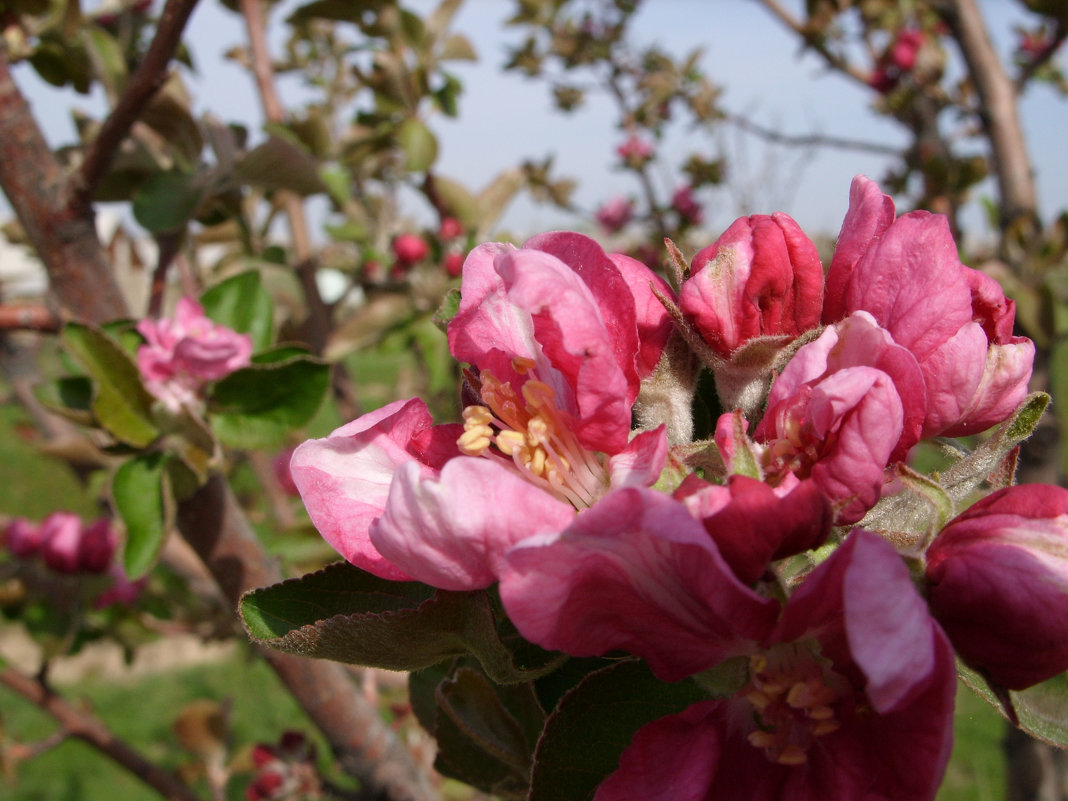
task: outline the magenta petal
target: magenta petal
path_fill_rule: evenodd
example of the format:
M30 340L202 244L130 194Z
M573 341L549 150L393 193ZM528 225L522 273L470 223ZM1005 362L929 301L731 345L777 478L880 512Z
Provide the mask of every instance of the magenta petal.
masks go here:
M837 240L831 264L827 274L823 318L825 324L834 323L855 309L847 308L845 295L857 264L876 238L882 235L895 220L895 208L892 198L882 193L873 180L859 174L851 182L849 207Z
M399 466L416 458L408 447L412 439L431 427L431 417L424 403L417 399L393 402L340 428L326 438L309 440L295 449L290 465L292 476L313 523L322 535L342 556L353 564L383 578L403 581L410 577L380 555L368 538L370 525L384 510L394 474ZM434 469L420 463L419 469L426 477L434 474Z
M377 551L412 578L445 590L468 590L486 587L496 581L503 555L514 544L532 535L559 532L574 520L573 506L556 500L499 463L483 458L459 457L446 463L438 477L427 477L418 463L411 461L398 467L384 512L371 526L370 537Z
M661 493L639 488L628 488L612 492L576 518L572 526L557 537L524 543L508 553L499 591L510 617L528 641L577 656L594 656L622 648L646 659L657 676L670 682L715 665L726 657L744 652L771 629L779 605L773 600L759 597L739 582L724 561L702 527L681 504Z
M702 801L713 783L719 764L721 738L716 726L708 717L721 702L709 701L692 705L680 714L663 717L640 728L621 756L619 768L599 786L593 801Z
M657 366L673 327L672 321L660 299L654 293L654 288L665 298L673 298L674 294L667 282L649 269L646 265L626 255L612 253L609 258L619 271L634 297L639 346L636 362L638 378L644 378L652 373Z
M792 641L809 634L819 639L825 655L841 666L852 663L864 676L866 693L874 709L882 715L910 702L926 685L937 664L936 627L911 580L908 569L893 547L876 535L856 528L841 546L809 576L789 600L773 640Z

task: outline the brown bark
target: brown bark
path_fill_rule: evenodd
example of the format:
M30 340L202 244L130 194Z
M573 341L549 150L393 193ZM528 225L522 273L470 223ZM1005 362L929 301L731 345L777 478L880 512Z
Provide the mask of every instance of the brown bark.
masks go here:
M96 235L92 207L78 201L66 174L48 146L24 97L13 80L4 49L0 45L0 185L48 272L52 291L61 315L99 323L122 317L126 312L125 302L110 270Z

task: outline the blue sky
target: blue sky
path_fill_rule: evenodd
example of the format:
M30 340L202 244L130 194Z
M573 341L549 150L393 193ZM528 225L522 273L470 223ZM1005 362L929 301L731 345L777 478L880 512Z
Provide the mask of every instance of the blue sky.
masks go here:
M578 204L587 209L614 194L636 194L633 178L613 168L614 150L621 138L607 99L592 97L580 113L566 117L553 111L547 85L501 72L506 44L517 36L500 25L512 8L511 0L467 0L454 26L473 41L481 59L476 65L456 64L454 70L465 83L460 120L431 119L441 143L440 171L477 188L502 169L526 158L555 154L557 173L579 179ZM727 90L722 102L733 112L747 114L761 124L797 134L821 132L898 145L903 137L868 108L871 94L827 72L818 58L800 57L797 43L754 0L646 0L634 30L637 37L677 52L703 46L705 71ZM884 171L886 160L865 153L818 150L802 156L787 150L769 152L761 143L725 130L720 140L730 148L735 186L746 191L717 192L708 205L705 224L715 234L741 213L787 210L810 232L836 233L845 210L850 178L860 171L877 178ZM200 72L189 81L198 112L211 111L223 119L243 121L256 131L262 120L250 78L240 67L221 58L222 53L245 39L239 17L206 0L191 19L189 42ZM1068 204L1068 163L1063 156L1063 137L1068 128L1068 106L1046 87L1036 86L1025 97L1022 110L1037 175L1043 210L1048 215ZM55 144L72 138L68 109L72 104L101 114L101 100L54 92L21 68L17 76L43 118L49 137ZM504 224L519 234L567 225L568 220L553 210L522 201L510 208ZM1012 46L1011 23L1021 17L1020 5L1003 0L980 2L1002 54ZM685 131L675 131L664 144L667 152L684 152L696 146L712 155L712 143ZM282 83L289 99L300 98L296 80ZM435 4L427 0L409 0L409 4L422 10ZM657 175L666 189L675 184L673 175ZM274 45L281 46L281 31L274 31ZM981 218L976 210L968 219L974 224Z

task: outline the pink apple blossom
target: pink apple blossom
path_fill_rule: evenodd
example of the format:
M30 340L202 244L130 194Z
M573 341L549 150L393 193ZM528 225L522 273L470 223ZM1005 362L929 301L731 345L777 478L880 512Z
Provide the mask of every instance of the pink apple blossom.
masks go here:
M893 461L904 460L910 447L918 441L926 407L925 387L919 366L909 350L897 344L866 312L858 312L836 326L828 327L818 339L802 347L772 385L765 414L756 429L754 439L765 446L763 462L767 477L776 484L789 472L799 478L811 478L834 505L838 524L856 523L879 499L883 489L885 468Z
M656 720L639 730L621 757L619 768L600 785L594 801L626 801L637 798L659 801L778 801L788 799L927 801L934 798L950 754L956 679L951 648L913 587L907 568L890 545L868 532L857 530L821 565L812 572L785 605L780 621L748 655L748 675L743 687L728 698L700 702L677 714ZM677 626L700 616L701 600L695 599L682 615L659 626ZM654 621L643 621L643 628L658 628ZM672 579L663 578L663 587L674 586ZM660 569L660 561L641 569Z
M931 611L949 636L959 655L997 685L1010 689L1020 690L1068 670L1068 490L1055 486L1034 484L1004 488L979 501L949 523L928 548L926 573Z
M621 256L609 257L591 240L580 235L557 233L534 238L522 248L498 244L481 245L469 254L463 269L460 306L447 331L453 356L470 364L462 425L432 426L427 407L417 400L398 402L297 448L290 467L314 523L323 535L349 562L387 579L411 578L447 589L471 589L495 582L504 553L521 539L566 528L578 510L593 505L613 487L654 484L667 458L664 428L631 436L631 412L641 377L654 368L671 324L663 312L658 318L650 301L655 277L645 266Z
M82 543L82 521L78 515L68 512L53 512L41 522L41 555L46 565L56 572L70 574L79 572L81 568L80 559Z
M975 434L1008 417L1025 396L1034 358L1034 345L1028 338L1012 336L1014 302L1006 299L994 281L961 264L945 217L917 210L896 219L893 202L870 180L858 175L851 187L850 202L827 278L823 321L831 324L857 310L867 311L894 339L916 357L925 378L927 405L922 436Z
M173 411L198 402L200 391L206 383L218 380L250 363L252 344L250 336L215 323L204 315L203 307L195 300L184 296L178 302L174 318L143 319L136 328L147 341L138 349L137 362L147 389Z
M672 195L672 207L678 216L682 225L699 225L703 219L703 209L695 197L691 186L686 185L679 188Z
M740 217L712 244L697 253L690 266L690 276L680 288L680 306L713 350L727 359L741 345L755 337L783 335L792 338L819 325L823 296L823 269L815 246L793 219L781 213Z
M650 142L636 135L631 135L621 144L617 148L617 154L626 166L633 168L639 168L649 161L655 152L654 147Z
M40 525L32 522L25 518L19 517L11 521L4 530L4 543L9 551L15 556L23 559L35 556L39 553L42 540L42 534Z

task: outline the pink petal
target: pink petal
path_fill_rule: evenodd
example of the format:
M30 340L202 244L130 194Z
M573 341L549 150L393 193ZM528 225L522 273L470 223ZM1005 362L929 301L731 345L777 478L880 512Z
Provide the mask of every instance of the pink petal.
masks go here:
M642 488L627 488L610 493L590 509L577 516L572 526L557 537L525 542L507 555L500 585L501 596L510 617L528 641L577 656L591 656L622 648L646 659L657 676L670 682L715 665L726 657L743 652L771 628L779 604L756 595L736 579L701 526L681 504L660 493Z
M609 458L609 470L612 488L628 486L652 486L658 480L666 465L667 451L667 442L666 427L662 425L653 430L641 432L634 436L624 450Z
M673 323L663 304L653 292L654 287L663 296L670 299L674 294L667 282L639 261L626 255L613 253L608 256L627 284L634 298L639 344L639 350L635 361L638 378L644 378L652 373L656 368L673 327Z
M575 513L571 505L558 501L517 475L502 464L488 459L462 456L447 462L437 477L427 476L416 461L408 462L398 467L383 515L371 525L370 538L379 553L412 578L445 590L468 590L486 587L496 581L504 553L519 541L537 534L560 532L572 522Z
M384 511L394 473L403 464L412 460L424 476L431 477L437 471L418 461L409 448L412 440L431 427L431 417L425 404L419 399L393 402L340 428L325 438L306 441L296 449L290 464L293 479L315 526L326 540L346 559L355 565L383 578L407 581L406 574L383 557L372 544L368 535L371 524Z

